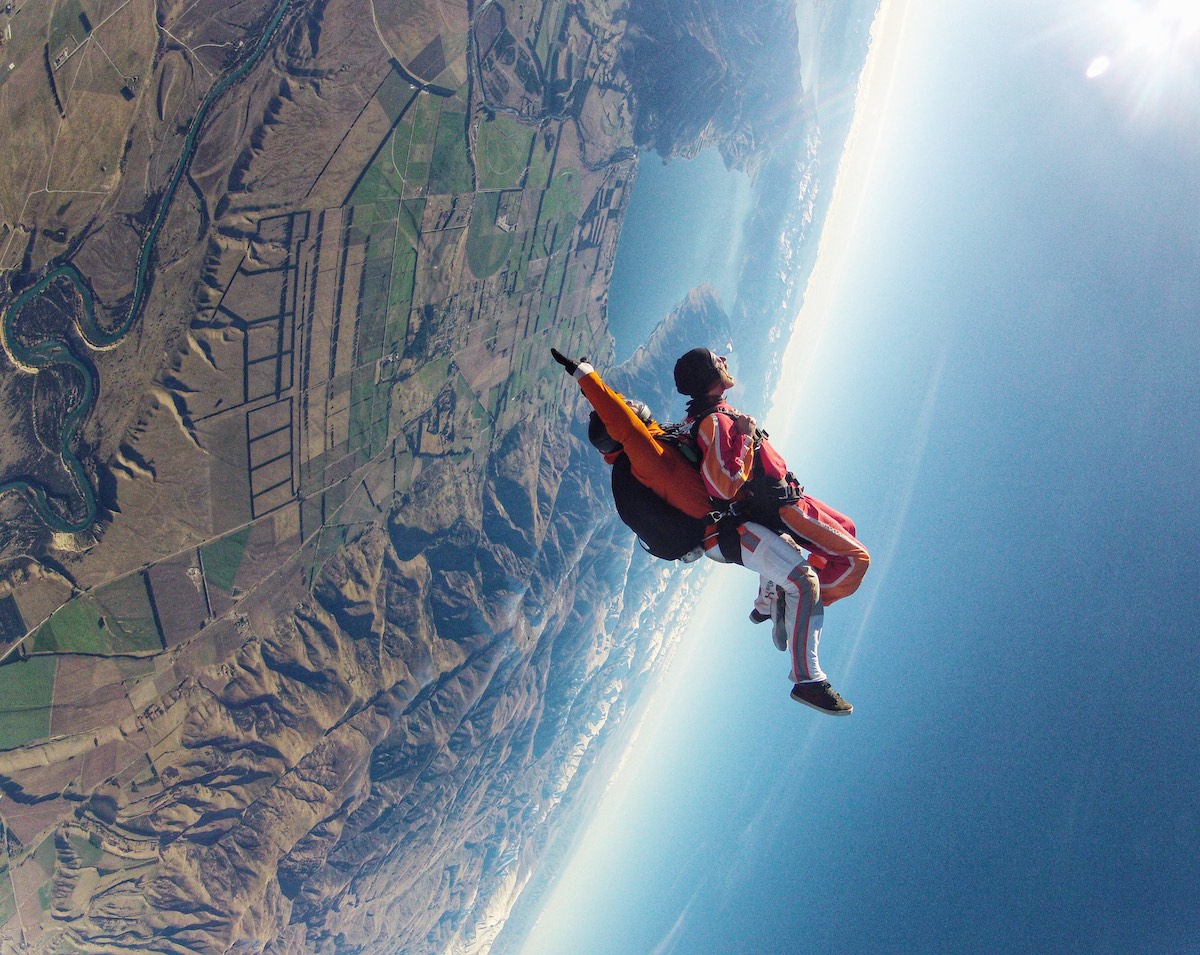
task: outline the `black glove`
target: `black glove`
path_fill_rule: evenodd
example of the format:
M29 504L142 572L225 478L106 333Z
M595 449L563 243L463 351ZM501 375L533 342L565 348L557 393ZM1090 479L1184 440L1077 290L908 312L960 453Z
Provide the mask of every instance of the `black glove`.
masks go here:
M578 363L574 362L552 347L551 352L552 356L556 362L563 366L567 373L573 375L578 367Z

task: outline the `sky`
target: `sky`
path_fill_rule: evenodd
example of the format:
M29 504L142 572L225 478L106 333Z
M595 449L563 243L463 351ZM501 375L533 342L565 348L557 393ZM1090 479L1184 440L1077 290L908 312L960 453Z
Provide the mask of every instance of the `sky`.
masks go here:
M1200 783L1195 754L1200 701L1197 596L1200 592L1200 321L1200 9L1189 3L1118 0L889 0L805 303L766 426L809 491L854 517L874 560L860 592L827 611L820 662L856 711L834 720L788 700L787 661L747 619L754 579L734 568L713 571L693 628L594 822L525 947L523 955L720 955L787 952L1200 952Z

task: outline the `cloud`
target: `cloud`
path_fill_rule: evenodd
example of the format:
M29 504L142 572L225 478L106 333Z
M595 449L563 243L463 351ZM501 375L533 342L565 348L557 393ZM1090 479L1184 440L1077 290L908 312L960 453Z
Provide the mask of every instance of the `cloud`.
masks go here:
M651 951L649 955L670 955L675 949L676 943L682 934L683 927L690 911L697 898L707 883L707 879L704 879L692 894L667 933Z

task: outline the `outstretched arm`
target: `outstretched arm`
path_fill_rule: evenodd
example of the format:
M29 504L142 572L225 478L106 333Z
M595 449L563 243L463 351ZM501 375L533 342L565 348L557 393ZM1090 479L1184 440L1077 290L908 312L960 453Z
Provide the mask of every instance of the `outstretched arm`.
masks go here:
M556 361L577 380L585 396L596 411L611 437L622 445L635 468L641 463L649 463L659 458L664 452L662 445L658 442L642 420L632 410L621 395L607 386L586 359L573 361L552 348L551 352Z

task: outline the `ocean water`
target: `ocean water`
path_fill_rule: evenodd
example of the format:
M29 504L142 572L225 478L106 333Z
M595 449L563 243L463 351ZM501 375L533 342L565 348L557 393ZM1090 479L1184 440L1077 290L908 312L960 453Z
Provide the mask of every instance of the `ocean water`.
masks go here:
M695 286L706 282L717 289L723 305L729 307L735 299L743 223L753 207L753 190L748 175L727 170L717 150L709 148L690 161L674 160L665 164L653 152L642 155L619 242L609 294L608 323L615 340L617 361L628 358L659 323Z

